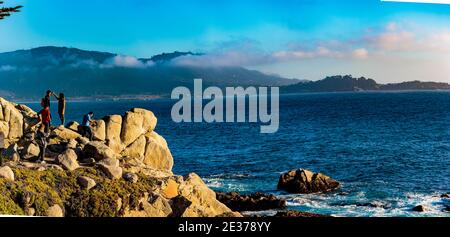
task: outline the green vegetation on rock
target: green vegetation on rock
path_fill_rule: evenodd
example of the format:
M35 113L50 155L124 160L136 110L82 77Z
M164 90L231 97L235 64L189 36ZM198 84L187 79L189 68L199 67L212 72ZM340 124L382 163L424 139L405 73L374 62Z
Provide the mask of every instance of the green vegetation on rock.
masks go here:
M24 168L13 168L16 178L15 182L11 182L4 179L0 179L0 213L7 215L23 215L27 214L26 208L32 208L36 211L35 215L40 216L45 216L48 208L56 204L65 208L66 216L81 217L114 217L123 215L126 209L133 209L137 208L140 199L144 197L144 194L153 191L157 186L157 180L153 178L142 176L137 183L128 182L124 180L114 181L107 178L103 173L92 168L87 168L79 169L74 172L70 172L57 169L48 169L44 171L37 171ZM78 176L84 176L92 178L98 182L97 186L89 191L81 188L77 182Z

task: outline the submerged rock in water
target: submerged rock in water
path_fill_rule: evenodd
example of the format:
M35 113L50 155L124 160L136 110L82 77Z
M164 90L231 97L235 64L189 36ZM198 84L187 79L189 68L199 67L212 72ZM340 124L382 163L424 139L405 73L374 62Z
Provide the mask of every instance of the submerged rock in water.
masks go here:
M330 216L324 215L311 213L296 211L292 211L293 210L284 212L279 212L274 216L277 217L304 217L308 218L315 217L332 217Z
M278 185L278 189L286 191L290 193L301 194L319 193L324 192L328 192L336 189L340 187L340 183L333 179L320 173L314 173L310 171L302 169L293 170L281 175Z
M282 209L287 207L287 201L270 194L256 193L248 195L242 195L236 192L227 193L223 193L217 192L217 199L231 209L231 210L240 212L249 211L261 211L277 209Z
M450 212L450 205L446 205L445 209L443 210L446 212Z
M411 210L413 211L418 212L424 212L428 209L423 205L419 205L415 207Z

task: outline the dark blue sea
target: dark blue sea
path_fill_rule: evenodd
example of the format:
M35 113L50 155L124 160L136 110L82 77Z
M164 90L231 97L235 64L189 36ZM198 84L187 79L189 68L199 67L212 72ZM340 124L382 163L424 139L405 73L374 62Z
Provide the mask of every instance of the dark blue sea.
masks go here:
M83 113L94 111L97 118L112 114L122 114L132 107L142 107L153 111L159 120L156 131L167 139L175 160L174 174L198 173L212 189L221 191L262 192L273 193L287 198L291 209L340 216L450 216L442 211L445 205L450 205L450 201L441 199L440 194L450 192L450 92L404 92L398 93L330 93L287 95L280 97L280 130L274 134L260 134L260 124L239 124L173 123L170 114L174 101L163 99L138 101L68 102L67 119L81 121ZM297 167L323 173L342 182L342 188L336 192L314 195L289 195L275 190L281 173ZM427 205L431 210L422 214L409 211L418 204ZM38 109L38 104L30 104L31 108ZM54 110L55 124L57 116Z

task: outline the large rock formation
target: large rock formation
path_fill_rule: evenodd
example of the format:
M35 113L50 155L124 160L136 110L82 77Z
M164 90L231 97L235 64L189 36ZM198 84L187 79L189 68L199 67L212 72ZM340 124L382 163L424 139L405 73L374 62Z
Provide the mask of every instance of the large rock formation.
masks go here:
M107 144L111 149L117 153L121 152L124 148L124 147L121 141L122 116L118 115L112 115L104 118L106 124L105 131L106 138Z
M35 125L39 122L38 119L37 113L36 113L26 106L13 103L0 98L0 132L4 133L6 145L7 146L14 143L24 136L24 134L32 130Z
M302 169L293 170L281 175L278 185L278 189L284 190L290 193L301 194L305 194L325 192L331 191L340 187L340 183L333 179L320 173L314 173L310 171Z
M172 199L172 204L173 216L190 217L199 217L218 216L222 215L226 213L231 213L230 209L216 199L216 195L214 191L208 188L199 176L193 173L178 180L179 187L178 190L178 196ZM241 216L237 212L232 214L236 216Z
M33 140L33 136L39 124L37 114L26 106L15 104L0 98L0 130L6 139L5 164L0 170L0 214L48 216L103 217L195 217L240 216L217 200L215 192L208 188L199 176L192 174L185 177L177 176L172 173L174 162L166 140L154 131L158 121L152 112L144 109L132 109L123 116L113 115L97 121L93 129L94 141L90 141L81 135L77 123L72 121L67 128L62 126L51 129L45 164L38 164L29 162L38 155L38 148Z

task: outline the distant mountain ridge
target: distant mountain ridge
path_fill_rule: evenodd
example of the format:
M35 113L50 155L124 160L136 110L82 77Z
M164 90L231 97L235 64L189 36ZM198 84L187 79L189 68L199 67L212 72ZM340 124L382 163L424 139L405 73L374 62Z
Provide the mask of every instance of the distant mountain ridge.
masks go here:
M416 90L450 90L450 85L446 83L426 82L417 81L392 84L378 84L375 80L362 77L354 78L348 75L328 77L319 81L305 81L284 78L280 76L266 74L242 67L192 66L177 64L177 58L202 56L202 54L187 52L181 52L165 53L147 58L136 58L107 52L89 51L73 48L48 46L25 50L19 50L12 52L0 53L0 97L11 99L39 99L46 90L50 89L56 92L64 92L68 97L99 98L111 97L116 98L144 97L155 96L168 96L174 88L181 86L193 88L193 79L202 78L204 86L231 87L266 86L280 86L282 93L330 92L349 91Z
M333 76L317 81L312 81L304 82L292 85L284 86L280 89L282 93L296 93L319 92L340 92L363 91L374 91L419 90L450 90L450 84L446 83L412 81L408 82L385 84L379 84L373 79L363 77L359 78L355 78L350 75L343 76L337 75L339 76Z
M296 83L300 80L289 79L274 75L270 75L240 67L199 67L174 64L174 59L187 56L202 56L191 52L180 52L166 53L146 58L138 58L105 52L89 51L73 48L47 46L26 50L20 50L12 52L0 53L0 80L1 86L0 95L9 98L40 98L43 92L49 89L65 92L70 97L98 97L107 96L118 97L126 95L165 95L170 94L173 88L180 86L192 87L194 78L203 78L205 86L216 86L220 87L235 86L282 86Z

